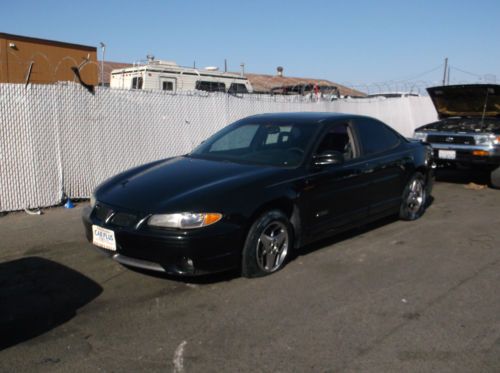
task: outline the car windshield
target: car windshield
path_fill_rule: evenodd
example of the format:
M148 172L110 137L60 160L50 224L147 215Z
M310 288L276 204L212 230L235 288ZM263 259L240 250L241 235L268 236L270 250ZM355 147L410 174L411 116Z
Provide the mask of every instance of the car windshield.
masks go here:
M229 126L216 134L192 151L188 156L200 158L234 162L286 167L295 167L301 163L318 127L309 123L244 123Z

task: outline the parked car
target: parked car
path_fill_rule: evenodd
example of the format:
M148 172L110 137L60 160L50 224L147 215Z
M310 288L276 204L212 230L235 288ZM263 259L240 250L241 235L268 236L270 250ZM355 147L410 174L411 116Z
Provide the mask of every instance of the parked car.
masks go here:
M240 267L243 276L252 277L270 274L283 267L292 250L327 236L394 213L406 220L415 220L423 214L432 188L432 151L430 146L417 141L410 141L380 121L368 117L327 113L281 113L250 116L226 127L188 154L143 165L117 175L101 184L95 191L89 207L84 210L83 219L88 240L121 264L180 275L194 275Z
M431 144L434 150L437 163L445 166L450 165L482 166L488 168L491 173L491 185L500 189L500 85L487 84L482 85L477 84L473 85L462 85L446 86L429 88L428 92L438 113L439 121L415 129L414 137Z

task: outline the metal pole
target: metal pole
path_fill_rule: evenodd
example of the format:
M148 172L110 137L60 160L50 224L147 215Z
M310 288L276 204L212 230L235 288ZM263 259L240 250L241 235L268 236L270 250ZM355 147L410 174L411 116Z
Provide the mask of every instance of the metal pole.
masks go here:
M104 65L105 53L105 49L106 45L102 42L100 42L100 44L102 51L101 68L101 86L104 86Z
M442 84L443 86L446 85L447 72L448 68L448 58L445 58L444 72Z

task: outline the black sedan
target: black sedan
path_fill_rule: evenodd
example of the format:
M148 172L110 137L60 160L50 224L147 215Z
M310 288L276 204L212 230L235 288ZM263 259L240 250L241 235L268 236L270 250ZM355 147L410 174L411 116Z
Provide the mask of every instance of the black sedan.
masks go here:
M432 151L429 145L406 139L382 122L369 117L327 113L282 113L251 116L225 127L187 155L167 159L140 166L112 177L97 188L83 217L87 238L102 251L124 265L180 275L193 275L239 268L243 276L252 277L270 274L283 267L292 250L343 230L389 215L397 215L406 220L418 219L425 210L432 187Z

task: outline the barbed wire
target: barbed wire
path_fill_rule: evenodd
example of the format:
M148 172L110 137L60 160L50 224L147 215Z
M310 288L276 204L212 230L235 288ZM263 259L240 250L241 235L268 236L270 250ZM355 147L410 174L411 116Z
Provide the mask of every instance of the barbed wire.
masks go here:
M324 79L313 79L275 75L247 74L253 86L252 76L258 78L259 85L265 89L259 92L261 96L253 94L246 97L253 99L276 100L280 95L295 96L302 96L311 99L330 99L389 93L399 93L423 95L427 95L427 88L434 86L439 86L443 84L443 79L436 77L438 71L444 69L443 63L420 72L392 80L366 83L336 82ZM70 65L77 65L79 69L91 67L97 70L103 62L86 60L78 65L74 58L70 56L64 57L58 61L50 61L47 56L37 52L29 60L22 60L16 55L14 59L17 71L28 71L33 61L40 57L43 63L35 62L38 75L44 73L55 81L63 69L68 71ZM449 84L496 83L497 79L495 74L479 74L454 65L449 65L448 75L446 79ZM109 62L109 69L107 69L105 83L109 82L108 78L111 73L113 62ZM426 79L424 79L433 73L434 79ZM72 80L77 81L71 73Z

